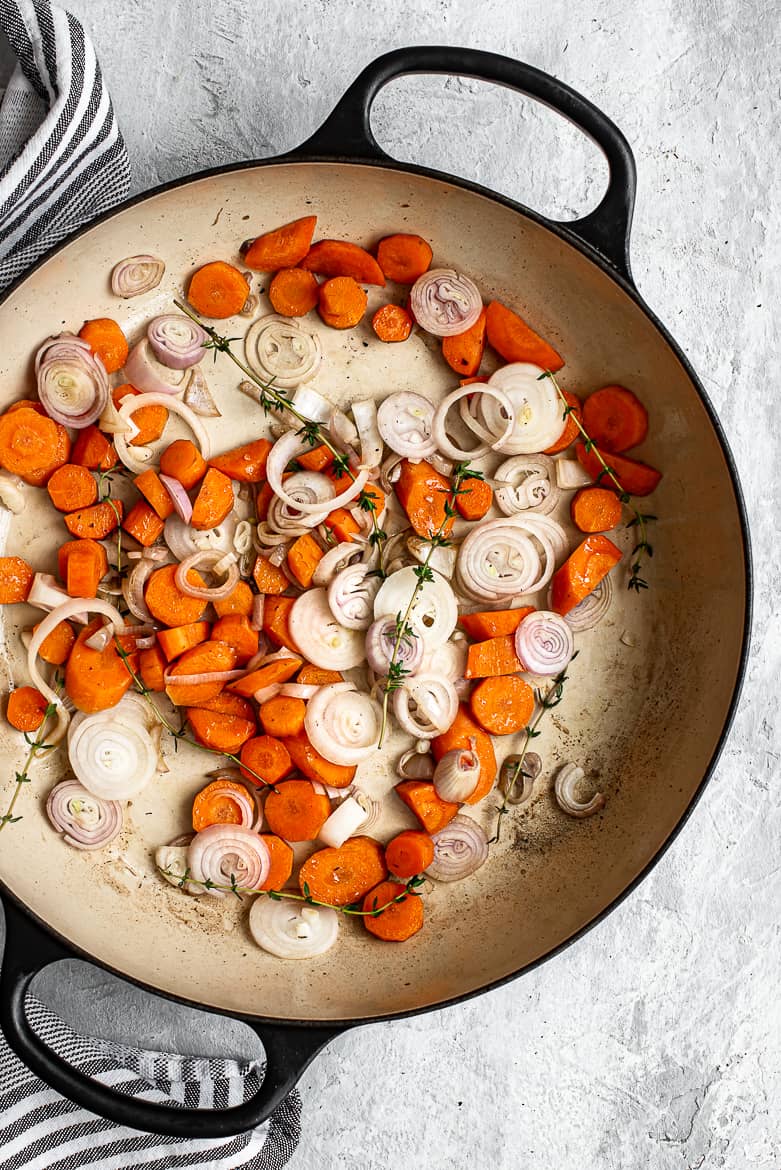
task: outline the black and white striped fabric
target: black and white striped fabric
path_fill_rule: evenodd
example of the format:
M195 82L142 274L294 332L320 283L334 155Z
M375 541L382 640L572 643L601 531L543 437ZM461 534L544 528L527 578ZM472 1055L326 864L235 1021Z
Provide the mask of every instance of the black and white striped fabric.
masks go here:
M18 62L0 105L0 288L5 287L55 243L127 195L130 171L126 150L93 47L79 20L47 0L0 0L0 29L5 35Z

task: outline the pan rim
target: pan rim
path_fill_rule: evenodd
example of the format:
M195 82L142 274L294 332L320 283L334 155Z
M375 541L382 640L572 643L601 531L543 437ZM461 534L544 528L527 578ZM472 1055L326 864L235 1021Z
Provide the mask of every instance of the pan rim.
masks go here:
M705 389L683 350L640 294L633 282L622 275L602 254L562 223L553 221L521 203L470 180L414 164L383 158L294 153L218 166L171 180L126 199L69 234L47 251L0 294L0 309L18 288L61 251L97 227L128 210L169 191L215 177L260 167L324 164L391 170L450 184L509 208L573 247L609 277L635 303L679 361L704 408L720 448L734 496L742 542L745 597L742 634L734 686L724 722L703 775L678 821L642 869L604 908L554 947L512 972L454 996L394 1012L339 1018L269 1017L220 1007L161 989L128 974L70 941L31 909L0 880L0 901L7 899L62 949L63 955L48 959L39 969L68 957L86 961L149 993L190 1008L243 1021L253 1027L330 1030L335 1034L358 1026L412 1017L459 1004L506 985L559 955L600 924L631 895L656 867L688 822L714 772L733 725L743 689L751 643L753 608L753 568L750 531L744 495L732 451L720 420Z

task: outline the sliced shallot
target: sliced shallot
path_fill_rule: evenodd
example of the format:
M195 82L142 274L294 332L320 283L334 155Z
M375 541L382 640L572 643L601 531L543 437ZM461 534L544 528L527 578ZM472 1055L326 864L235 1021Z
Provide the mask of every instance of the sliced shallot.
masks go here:
M128 299L146 293L159 285L165 271L165 263L157 257L145 253L128 257L118 262L114 267L111 274L111 287L114 295Z
M89 343L72 334L64 333L56 337L50 337L37 351L35 359L35 372L39 398L47 413L53 420L64 425L80 429L95 423L105 408L109 398L109 378L102 361L93 351Z
M344 626L335 619L329 605L326 589L318 588L309 590L297 598L290 612L289 625L291 636L295 644L312 664L321 668L342 671L359 665L365 658L364 638L361 632Z
M521 763L521 755L515 754L506 757L501 767L499 777L499 787L508 804L521 806L527 803L533 795L534 783L541 770L542 763L538 754L534 752L526 752ZM518 772L518 764L522 764Z
M188 317L181 314L165 314L154 318L147 327L147 337L157 360L169 369L188 370L199 363L206 354L205 344L209 338L203 328Z
M24 482L18 477L3 471L0 475L0 503L13 514L20 514L24 509L25 505Z
M388 395L377 410L377 424L381 437L391 450L404 457L420 460L435 451L436 443L432 435L434 405L424 396L408 391L402 391Z
M438 881L447 882L460 880L471 875L484 864L488 857L488 839L482 827L471 818L462 814L457 814L446 827L432 836L435 849L434 860L424 872L426 876Z
M605 796L599 792L595 793L587 802L579 801L575 794L578 786L584 778L584 770L573 763L566 763L558 769L554 784L554 794L559 807L568 815L580 819L588 817L599 811L605 804Z
M438 575L433 580L420 583L413 567L405 567L393 573L384 580L375 598L374 607L375 619L392 613L405 615L414 594L415 598L408 620L414 631L422 639L426 650L430 650L447 641L455 628L458 615L458 607L452 588L444 578Z
M562 430L562 416L560 400L553 384L541 368L529 363L513 363L502 367L490 376L488 385L502 391L513 404L515 422L510 434L496 448L510 455L543 452L558 440ZM498 403L486 396L480 396L480 407L485 424L492 433L497 433L504 421L499 412Z
M381 583L379 577L373 575L367 564L359 563L343 568L331 582L328 588L328 604L335 619L344 627L355 630L367 630L372 623L373 613L373 604Z
M379 703L366 694L358 692L352 683L343 682L322 686L308 704L304 724L307 735L313 747L330 762L343 765L354 765L367 758L375 751L382 723L382 709Z
M515 646L516 652L526 671L543 676L555 676L565 668L574 654L574 639L571 627L560 615L551 611L538 610L523 619L517 629L515 637Z
M357 428L360 445L360 467L373 472L381 466L384 448L377 421L377 407L375 402L370 399L355 400L351 405L352 414Z
M322 473L311 471L299 471L288 476L284 482L286 501L276 495L272 500L268 512L268 524L271 529L281 534L295 535L297 529L314 527L323 521L333 508L335 490L332 480ZM302 504L308 505L305 511Z
M259 947L281 959L311 959L328 951L337 941L339 927L338 912L332 909L293 902L287 899L273 900L263 895L254 901L249 913L248 924L253 938Z
M596 626L606 615L610 608L613 597L613 588L611 576L609 575L603 578L595 588L565 615L565 621L575 633L583 632Z
M123 807L117 800L104 800L90 792L75 780L64 780L57 784L49 794L46 805L47 816L55 830L62 834L65 842L75 848L87 851L100 849L109 843L121 832L123 825Z
M483 308L482 298L476 285L470 278L451 269L438 268L429 270L420 276L411 287L409 297L410 309L418 325L430 333L442 337L463 333L476 323Z
M148 338L144 338L131 349L124 368L125 374L135 388L144 393L151 393L173 395L180 393L188 381L189 375L186 370L173 369L165 365L157 359Z
M245 890L256 890L265 882L269 874L271 861L267 845L258 834L249 829L235 825L215 824L197 832L188 849L188 864L192 877L200 883L213 883L207 887L209 893L217 897L226 897L226 890L212 887L217 886L227 887L227 893L233 884Z
M516 455L505 461L497 468L493 478L495 503L505 515L514 515L528 511L548 514L554 509L560 497L560 490L556 481L555 463L549 456L539 454L535 455Z
M158 393L144 393L134 397L128 396L123 400L119 410L120 418L130 419L135 412L145 406L159 405L180 416L188 425L199 445L202 456L207 462L211 456L211 445L209 437L200 419L180 400ZM138 475L145 470L152 459L152 451L146 447L129 447L125 435L117 434L114 441L117 453L122 462Z
M513 431L515 423L514 407L507 395L498 387L489 384L481 385L469 384L449 393L437 408L433 418L432 432L438 451L455 461L474 460L484 455L492 448L501 449L502 443L507 440ZM447 420L451 407L469 395L493 397L503 414L503 427L490 442L485 441L474 449L466 450L455 445L448 436Z
M230 595L239 581L239 570L233 554L225 554L220 550L203 550L195 553L188 557L177 566L175 574L175 584L181 592L198 599L210 601L220 600ZM211 587L202 587L192 584L188 577L191 569L201 569L212 572L226 572L225 580L219 585Z
M433 757L429 753L423 754L413 748L405 752L400 758L396 766L397 775L403 779L412 779L429 780L433 778L436 764Z
M348 838L354 835L367 819L367 812L356 799L350 795L345 798L330 814L319 833L319 838L325 845L337 848L341 847Z
M460 547L457 564L457 579L465 594L479 601L504 601L539 590L547 584L567 546L566 536L561 526L550 517L532 513L482 523L470 532Z
M311 445L294 431L288 431L277 440L269 453L266 466L266 477L269 485L280 500L302 513L322 513L322 501L310 503L298 501L288 494L283 479L289 463L305 451L311 450ZM330 500L328 509L332 510L348 505L362 490L368 479L368 471L362 470L344 491Z
M433 777L433 781L438 795L442 800L459 803L466 801L472 794L477 786L480 776L481 765L472 738L469 749L454 749L445 753L436 765Z
M592 476L581 465L577 459L560 458L555 461L555 468L557 485L562 490L575 490L592 483Z
M184 524L189 525L192 516L193 508L192 503L186 490L180 482L172 477L161 473L159 479L170 495L176 514Z
M353 561L360 558L363 554L354 542L343 542L328 550L318 564L313 574L312 583L317 587L329 586L338 573Z
M390 615L384 615L372 623L366 633L365 652L370 668L380 676L386 675L391 661L395 661L411 674L417 670L423 662L424 648L422 640L416 636L414 632L406 633L399 639L398 634L397 619Z
M296 322L277 315L271 314L260 318L252 325L246 335L244 346L247 363L254 372L265 381L271 382L276 389L290 389L312 379L318 371L323 359L322 347L318 336L306 330Z
M183 400L186 405L196 414L203 417L221 417L221 413L217 406L209 389L202 369L196 365L191 370L185 389Z
M424 740L433 739L451 726L458 712L458 697L452 682L442 676L426 675L418 675L405 680L403 686L393 691L393 711L401 727L411 735Z
M158 752L146 725L139 716L137 709L123 699L111 709L73 720L68 735L68 754L71 767L77 779L94 795L104 799L127 800L137 795L149 782L157 771Z
M193 882L185 880L188 870L188 849L192 834L186 837L186 843L180 843L180 838L169 844L158 847L155 852L155 863L161 877L170 884L181 889L186 893L195 896L201 895L206 892L204 887Z

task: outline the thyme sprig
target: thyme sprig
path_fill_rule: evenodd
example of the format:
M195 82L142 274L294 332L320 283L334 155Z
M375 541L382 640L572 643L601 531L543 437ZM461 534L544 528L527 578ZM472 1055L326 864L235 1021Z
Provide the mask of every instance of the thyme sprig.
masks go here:
M563 697L564 685L568 677L565 667L553 680L545 692L535 687L535 697L537 701L537 711L535 717L524 730L524 740L513 772L505 786L502 805L496 806L497 816L496 832L489 840L490 845L499 842L503 818L511 811L508 802L512 796L516 785L522 774L524 761L533 739L540 735L539 725L546 713L559 705ZM578 655L576 651L572 659Z
M29 746L29 751L20 771L15 772L15 787L6 810L0 818L0 832L8 824L18 823L23 817L13 815L15 806L24 785L31 782L29 771L34 760L41 753L50 750L57 745L45 743L45 737L48 720L56 714L57 706L54 702L48 702L44 712L44 718L33 740L26 731L24 737Z
M549 377L564 408L563 416L565 420L572 414L577 427L584 440L584 446L587 453L593 452L602 468L596 480L597 485L605 477L609 478L618 491L620 501L632 511L634 517L627 523L626 528L637 528L637 541L632 550L631 574L626 587L638 593L648 588L648 583L640 574L643 556L650 559L653 555L653 548L648 539L647 524L657 519L655 515L640 512L632 501L632 497L624 488L612 467L606 462L594 441L587 432L574 406L569 405L554 375L549 369L538 377L538 381Z
M413 567L416 583L405 612L397 614L393 647L383 691L381 724L377 748L382 747L388 724L388 707L391 693L403 686L409 671L397 658L402 644L417 636L410 621L414 607L424 583L434 582L434 574L430 562L435 550L450 545L446 533L456 515L456 501L459 496L468 493L469 489L462 486L468 479L483 479L482 473L471 468L468 462L461 462L454 465L450 487L442 490L446 496L443 507L443 518L438 528L427 536L428 549L423 562Z
M324 445L332 453L334 472L340 476L347 474L354 482L357 477L349 464L348 456L336 446L322 425L306 416L295 407L290 399L270 381L265 383L232 349L232 343L241 339L222 336L182 302L175 298L174 303L178 309L195 322L207 333L209 340L203 347L214 351L215 361L218 352L224 353L260 390L258 400L265 413L282 409L287 410L300 424L297 434L311 446ZM368 540L378 550L378 567L374 574L384 577L383 554L383 545L388 535L379 527L376 498L363 488L357 499L358 507L371 514L372 530Z
M331 909L350 916L367 917L377 917L394 904L404 901L408 895L421 896L418 887L425 883L423 875L416 875L408 880L395 897L378 907L376 896L371 910L363 910L360 903L352 903L345 906L336 906L312 897L308 884L304 883L304 894L298 894L288 891L265 891L239 885L232 873L230 884L215 883L209 879L201 880L193 878L188 867L183 874L176 873L169 869L158 866L158 871L164 876L176 881L181 889L188 883L201 886L207 890L216 890L232 893L239 901L243 901L243 895L264 895L274 901L293 900L314 906Z

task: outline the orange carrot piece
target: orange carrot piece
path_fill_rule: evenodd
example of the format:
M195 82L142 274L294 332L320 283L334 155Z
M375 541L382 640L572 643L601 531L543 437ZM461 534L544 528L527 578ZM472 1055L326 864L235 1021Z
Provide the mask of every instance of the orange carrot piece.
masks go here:
M230 715L256 723L255 710L252 703L247 699L226 690L212 698L198 703L197 708L225 715Z
M245 786L238 782L225 779L212 781L197 793L193 801L192 810L192 827L194 832L199 832L207 827L217 824L241 824L243 819L241 799L245 800L249 794Z
M167 663L162 651L156 643L153 647L139 651L139 673L142 681L147 689L154 692L163 692L165 688L164 676L167 669Z
M362 922L367 931L382 941L397 942L404 942L421 930L424 924L424 914L423 899L416 893L409 891L405 892L404 887L395 881L386 881L379 884L364 897L362 908L364 912ZM371 913L381 908L380 914Z
M405 830L391 840L385 848L385 859L389 872L395 876L406 880L422 873L434 860L434 843L427 833L417 830Z
M303 588L307 588L311 585L313 576L318 564L324 555L323 551L310 533L304 533L294 541L287 554L287 561L288 567L295 578Z
M279 659L258 668L229 684L228 689L232 692L248 698L252 697L256 692L269 686L285 682L292 678L301 666L301 659L293 656Z
M513 635L504 635L471 644L468 650L468 659L464 677L468 679L481 678L514 674L524 669L515 651L515 640Z
M210 626L208 622L202 621L197 621L186 624L158 631L157 642L161 649L167 662L171 662L186 651L207 640L210 635Z
M0 604L9 604L26 601L34 578L34 570L23 558L15 556L0 557Z
M297 463L304 469L319 472L324 472L330 465L333 461L334 456L330 449L323 443L313 448L300 454L296 458Z
M580 531L587 533L597 533L610 531L619 524L622 513L622 505L615 491L598 487L587 487L576 492L570 503L570 514L573 522Z
M252 737L243 745L240 754L243 775L257 786L261 784L274 785L292 771L293 765L290 756L283 742L266 735Z
M224 319L240 313L250 294L249 285L241 271L224 261L215 261L203 265L191 277L187 291L187 299L195 311L205 317L213 319Z
M234 649L226 643L213 640L208 640L184 652L169 669L166 692L170 700L176 705L197 707L200 702L217 696L226 684L218 678L221 673L232 670L236 664L236 657ZM217 674L217 682L210 679L195 683L176 683L176 676L193 676L202 674L206 675Z
M227 597L217 600L212 603L218 617L223 617L232 614L238 614L249 618L253 612L254 595L249 585L243 581L239 581L234 589Z
M306 777L335 788L346 788L353 782L356 772L356 766L334 764L321 756L311 744L303 731L296 736L285 740L285 745L296 768Z
M364 249L352 243L337 240L325 239L313 245L298 266L321 275L334 278L346 278L365 284L385 285L385 279L382 270L375 259Z
M267 847L270 854L271 866L266 880L258 889L265 891L277 891L282 890L291 877L294 857L294 852L290 845L274 834L268 834L262 833L260 837Z
M265 819L272 832L289 842L294 842L315 840L330 813L330 802L328 796L319 794L309 780L293 780L284 781L276 785L276 791L269 792L264 807Z
M136 488L144 497L160 519L164 521L174 512L174 505L170 494L154 470L149 469L134 478L133 482Z
M313 685L318 686L336 683L344 681L341 673L336 671L317 667L308 663L301 668L295 680L302 685Z
M75 635L71 626L67 621L62 621L47 636L40 645L38 653L43 660L54 665L62 665L67 659L75 641ZM33 627L33 633L37 630L40 622Z
M604 451L614 453L624 452L643 442L647 435L648 427L648 412L633 392L619 385L610 385L593 392L583 403L583 421L585 430L594 443Z
M260 705L259 710L259 716L262 727L267 734L281 738L295 737L303 731L306 712L306 703L301 699L279 695Z
M431 781L408 780L401 782L395 786L396 793L417 818L428 834L434 834L444 828L459 811L459 804L443 800L437 793L434 785Z
M290 586L290 582L280 567L272 564L266 556L259 554L256 559L253 571L253 578L260 593L271 595L282 595Z
M255 719L245 719L234 715L214 711L201 707L187 707L187 717L195 739L202 745L223 753L237 754L248 740L255 735L257 729Z
M319 297L319 284L313 273L302 268L292 267L278 271L269 285L268 294L272 307L276 313L289 317L301 317L316 307Z
M283 646L296 654L301 654L290 632L289 623L290 612L295 601L294 598L270 596L265 597L263 621L263 630L276 646Z
M339 848L330 847L316 851L304 862L299 872L299 884L302 894L307 888L312 898L336 906L347 906L363 897L388 876L382 846L372 838L365 836L357 836L350 838Z
M474 689L470 697L470 709L475 719L485 731L493 735L505 735L517 732L528 725L534 710L535 702L534 692L530 685L517 675L506 677L489 677L482 680Z
M572 408L563 420L563 427L562 432L558 440L543 452L550 455L558 453L564 450L577 440L580 434L578 422L582 422L582 415L580 399L568 391L562 390L567 406Z
M217 640L224 641L233 647L237 656L237 666L243 666L258 652L259 642L259 633L252 628L247 617L241 614L235 613L218 618L212 629L212 637Z
M67 591L70 597L96 598L100 582L108 568L106 551L94 540L80 540L73 542L69 542L70 550L67 556L64 579Z
M317 220L317 216L305 216L259 236L242 246L241 251L244 262L249 268L265 272L273 272L279 269L292 268L298 265L309 251Z
M602 453L595 447L587 452L583 443L578 443L576 447L577 458L583 467L600 486L608 486L613 482L605 473L599 458L600 453L607 466L611 468L619 481L624 492L634 496L645 496L651 494L658 485L662 477L661 473L649 465L618 454Z
M395 343L402 342L408 339L411 333L414 322L409 312L402 306L394 304L387 304L382 306L374 313L371 324L373 330L380 341L388 343Z
M255 510L258 521L267 520L270 506L275 494L273 489L269 483L263 481L260 485L256 493L256 499Z
M464 481L455 502L457 510L465 520L474 521L481 519L486 515L493 503L493 489L487 481L475 478L469 478Z
M550 609L564 616L589 594L621 559L622 553L607 537L597 534L587 537L553 575L550 591Z
M442 354L449 366L461 377L471 377L477 375L483 358L486 340L486 324L487 314L484 308L476 322L466 331L453 336L442 338Z
M235 504L232 481L226 475L213 467L209 467L202 482L194 503L191 521L191 526L199 530L210 530L219 526L231 512Z
M152 545L162 535L164 528L164 522L153 508L144 501L138 501L130 510L124 520L122 526L129 534L143 546L147 547Z
M463 387L472 384L484 384L488 382L489 378L485 376L473 376L475 377L461 378L459 380L459 386Z
M156 441L162 436L169 417L169 412L165 406L155 404L143 406L134 412L132 418L133 423L138 429L138 433L128 440L129 445L143 446ZM111 391L114 403L118 408L125 397L138 395L142 393L129 383L125 383Z
M206 607L206 601L188 595L181 592L175 582L176 565L166 565L152 572L146 584L144 594L147 606L155 619L166 626L181 626L200 620ZM197 587L205 587L205 582L196 569L190 569L187 575L187 580Z
M318 310L321 318L325 324L333 328L342 329L352 328L358 324L364 315L368 301L367 294L351 276L337 276L329 279L320 286Z
M70 442L65 429L46 416L40 414L37 410L24 406L18 409L6 411L0 418L0 466L31 484L39 486L45 483L51 474L68 461L70 452ZM62 437L64 435L67 448L63 456Z
M382 238L377 249L377 262L385 277L390 280L404 284L413 284L430 266L433 255L430 245L421 237L413 234L398 233Z
M111 640L102 651L89 648L85 643L104 623L101 617L92 622L79 633L65 666L65 691L78 709L89 714L108 709L116 705L133 683L130 671ZM138 654L133 651L134 642L132 638L119 635L118 640L127 655L130 670L138 672Z
M470 748L470 739L474 740L475 747L481 766L480 775L476 789L465 803L474 804L484 798L493 787L497 773L497 762L491 737L474 720L466 704L461 703L454 722L445 733L431 741L431 751L437 761L449 750L465 750Z
M334 536L338 542L352 542L354 538L361 530L361 526L347 509L341 507L330 512L324 521L325 525Z
M118 462L118 457L112 444L96 426L89 426L79 431L71 453L71 462L93 470L107 471L116 466Z
M531 363L554 372L559 371L565 362L554 348L542 338L517 314L498 301L491 301L487 308L486 324L488 341L505 361Z
M197 447L190 440L182 439L173 442L163 452L160 459L160 472L178 481L188 491L194 487L204 476L207 470L207 464Z
M22 732L32 732L38 730L44 720L48 701L36 688L29 686L23 686L10 691L8 698L6 712L7 721L16 729Z
M127 359L129 351L128 343L122 330L116 321L110 318L98 318L86 321L79 332L79 337L90 345L91 351L100 359L108 374L117 372L123 367Z
M231 479L244 483L261 483L265 478L266 463L272 443L265 439L259 439L228 451L209 460L209 466L220 471Z
M451 486L449 480L425 460L415 463L405 459L401 462L399 475L395 485L397 499L408 516L411 526L419 537L427 538L444 526L442 530L445 536L450 534L453 524L453 518L446 519L445 506Z
M509 610L480 612L471 614L462 614L457 621L471 639L478 640L485 640L509 634L513 634L524 618L534 611L534 607L527 606Z
M123 517L123 506L120 500L105 501L64 515L64 521L70 533L76 537L97 540L103 539L116 529Z
M108 571L108 558L105 550L101 544L96 541L88 539L76 539L62 544L58 551L58 574L63 582L67 584L68 576L68 563L71 553L76 550L91 549L96 559L97 583Z
M58 511L69 512L93 505L99 496L96 482L88 469L78 464L65 464L53 473L47 482L47 488L52 504Z

